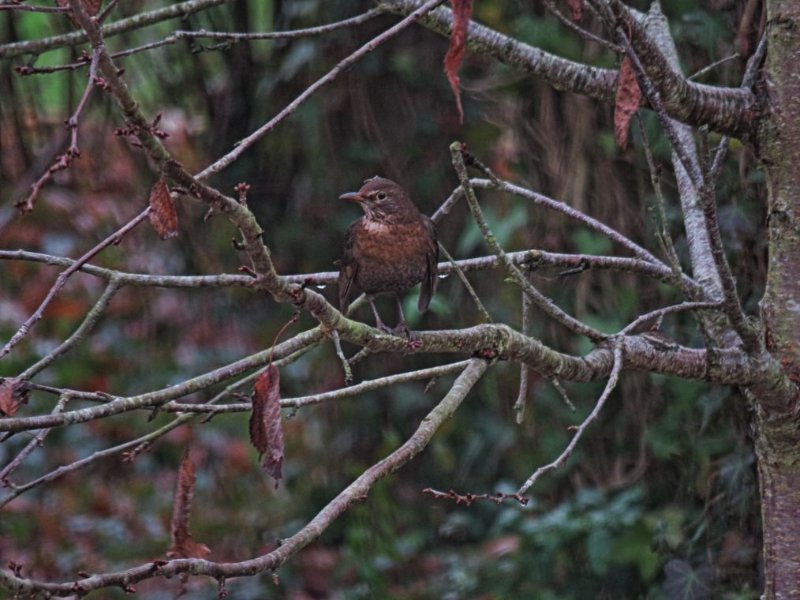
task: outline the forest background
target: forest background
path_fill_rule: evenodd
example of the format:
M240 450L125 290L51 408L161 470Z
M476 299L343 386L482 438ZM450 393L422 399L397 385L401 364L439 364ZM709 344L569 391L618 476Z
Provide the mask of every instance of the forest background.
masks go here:
M563 383L527 371L527 408L518 425L519 365L499 362L481 378L462 406L417 459L379 483L311 545L275 572L226 582L234 598L439 598L757 598L762 585L758 563L761 539L757 481L748 407L736 389L649 373L626 372L596 422L589 427L565 467L538 479L524 507L512 499L461 504L422 492L426 488L463 493L513 494L534 469L558 457L603 390L603 383ZM377 173L403 183L423 213L432 214L459 185L448 146L457 139L497 175L590 214L646 248L657 249L658 207L645 154L643 132L657 164L670 164L670 148L652 112L641 110L625 150L614 141L614 106L564 92L490 58L468 52L459 71L464 112L462 124L442 65L449 39L412 25L344 71L211 180L229 196L241 181L281 275L333 271L346 227L360 212L337 197ZM305 524L348 483L407 439L453 378L415 381L284 413L285 464L279 488L263 471L250 441L247 413L219 414L206 423L201 418L10 499L0 520L0 557L39 579L62 581L80 572L115 571L164 555L170 546L174 492L183 455L190 447L197 475L191 514L192 537L210 548L212 560L240 560L261 554ZM80 119L80 157L44 183L31 213L20 214L15 205L69 143L64 121L74 112L86 87L86 67L47 73L26 72L27 57L2 60L0 68L0 248L76 258L144 210L156 179L142 151L127 143L117 109L101 91L90 99ZM191 172L198 172L279 112L344 57L400 19L396 15L379 14L357 25L295 39L240 42L189 37L118 59L145 116L156 117L167 148ZM158 389L251 355L317 322L306 313L279 335L294 311L242 286L173 288L128 286L113 296L93 332L36 378L38 384L126 396ZM164 275L237 273L243 261L230 243L237 230L198 202L178 203L179 234L165 242L144 223L90 262L121 271ZM663 5L687 75L723 60L697 77L702 82L737 86L762 29L760 2L677 0ZM581 272L545 265L530 269L531 282L564 309L605 333L616 331L679 293L641 275L589 269ZM721 169L719 222L746 312L754 312L765 280L764 183L746 147L734 141ZM125 50L167 38L177 29L243 32L294 30L347 19L372 8L369 2L228 2L107 38L109 50ZM485 215L503 249L603 255L616 249L608 239L521 197L487 191L480 193ZM141 411L53 430L10 479L25 482L98 451L134 440L172 422L175 413ZM542 2L476 1L472 19L553 54L607 68L619 68L619 55L570 31ZM0 362L0 377L23 371L71 334L104 292L104 280L82 273L73 275L25 340ZM0 260L0 340L8 340L41 302L61 269L26 260ZM343 386L345 374L329 341L281 368L281 397L315 394ZM431 311L419 316L411 293L405 308L412 329L463 328L484 321L460 279L442 278ZM519 327L523 315L519 290L500 268L467 274L492 319ZM76 26L62 14L1 11L0 45L64 34ZM439 223L439 240L458 259L491 255L463 199ZM375 354L352 367L356 382L441 363L435 355ZM566 352L584 353L592 346L533 310L529 333ZM687 255L673 175L663 173L666 217L678 255ZM664 331L689 345L703 343L687 315L665 319ZM43 52L35 69L80 61L84 45ZM170 598L181 584L159 578L136 584L141 598ZM132 1L114 6L112 22L172 3ZM54 396L34 390L17 415L47 413ZM10 462L32 438L23 432L0 444L1 465ZM217 597L217 583L197 577L187 582L193 597ZM603 28L589 16L583 24L599 34ZM319 291L333 301L334 284ZM355 315L371 324L368 308ZM223 387L198 393L206 400Z

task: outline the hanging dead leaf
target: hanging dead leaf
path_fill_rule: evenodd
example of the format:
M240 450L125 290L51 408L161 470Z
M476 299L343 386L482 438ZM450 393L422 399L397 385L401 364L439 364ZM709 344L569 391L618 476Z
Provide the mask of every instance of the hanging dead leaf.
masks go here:
M252 411L250 421L250 441L260 454L262 468L275 480L276 489L282 477L282 465L284 458L284 448L281 415L279 383L279 371L277 367L271 364L257 377L252 398Z
M167 558L203 558L209 554L210 550L206 545L196 542L188 531L188 525L196 479L194 463L187 449L182 459L178 473L178 479L176 484L171 522L171 532L172 544L166 554Z
M15 415L20 405L28 403L28 395L30 388L29 384L25 381L14 378L0 378L0 416L10 417Z
M175 202L170 193L167 183L162 179L155 184L151 190L149 199L150 209L148 217L151 223L156 232L162 240L170 239L178 235L177 224L178 226L177 213Z
M629 57L625 56L620 67L617 83L614 118L614 133L615 141L620 148L625 150L627 146L628 131L632 117L639 108L641 97L641 91L636 80L636 76Z
M467 32L472 10L472 0L451 0L453 15L453 24L448 51L444 60L444 70L455 97L459 116L459 121L463 124L463 110L457 72L465 53Z
M582 16L583 0L567 0L567 4L570 10L572 20L576 22L580 21Z

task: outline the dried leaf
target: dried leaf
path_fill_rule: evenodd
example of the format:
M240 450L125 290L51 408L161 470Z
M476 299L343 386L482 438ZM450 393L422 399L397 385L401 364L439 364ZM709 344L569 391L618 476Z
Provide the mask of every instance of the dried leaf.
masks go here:
M467 32L472 10L472 0L450 0L453 8L453 24L448 51L444 60L444 69L455 97L460 120L463 124L463 110L460 93L459 82L457 72L465 53Z
M570 10L572 20L576 22L580 21L582 16L583 0L567 0L567 4Z
M30 388L29 384L25 381L14 378L0 378L0 416L11 417L15 415L20 405L28 403L28 395Z
M187 449L180 464L175 492L171 524L171 530L172 544L166 554L168 558L203 558L210 553L210 549L205 545L194 541L188 530L188 525L196 480L195 467Z
M614 120L614 135L617 145L624 150L627 146L628 131L632 117L638 109L641 98L641 94L630 59L626 56L623 60L619 70L616 94Z
M170 193L167 183L162 179L155 184L151 190L149 200L150 208L149 215L149 219L156 232L162 240L173 238L178 235L177 224L177 214L175 202Z
M252 398L252 412L250 420L250 438L253 445L259 452L262 467L275 481L277 487L282 476L282 465L284 457L283 434L281 424L281 416L279 382L280 378L278 368L270 363L268 368L257 377Z

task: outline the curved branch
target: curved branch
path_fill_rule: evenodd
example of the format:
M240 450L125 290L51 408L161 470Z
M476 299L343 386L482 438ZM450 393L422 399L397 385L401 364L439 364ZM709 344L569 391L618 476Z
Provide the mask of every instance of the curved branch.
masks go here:
M5 569L0 570L0 582L6 587L19 593L47 592L54 595L65 596L85 593L95 589L118 585L129 586L133 583L156 576L167 577L182 573L211 576L219 579L248 575L276 568L319 536L342 514L354 503L365 499L373 485L380 479L394 472L409 462L426 447L438 429L453 415L469 392L488 368L488 362L473 358L458 377L447 394L422 421L417 429L404 444L385 458L369 468L325 506L317 515L295 534L283 540L281 545L273 551L252 559L234 563L221 563L198 559L179 559L149 563L120 572L100 574L71 582L59 583L44 582L21 577Z
M713 130L725 133L740 138L749 133L755 114L755 96L749 88L723 88L691 81L674 69L642 24L620 0L610 0L608 4L612 12L622 25L649 78L654 83L670 117L682 122L697 126L706 124Z
M594 341L605 339L606 335L575 318L564 311L542 293L538 291L513 263L508 257L496 239L484 217L481 208L469 179L462 154L462 142L455 142L450 145L453 164L464 191L470 211L482 234L487 245L493 251L512 277L532 301L548 316L573 332L585 336Z
M614 103L617 75L616 70L598 68L557 57L479 24L470 22L467 47L478 54L489 55L510 66L542 79L558 90L582 94L610 104ZM692 82L665 67L662 56L661 64L654 67L652 75L667 91L671 85L677 87L663 97L669 116L695 126L708 125L710 129L738 137L747 132L754 113L755 96L749 89L711 86ZM449 36L452 26L452 12L442 6L419 21L422 25L444 36ZM381 0L381 5L392 12L407 14L420 6L423 0Z
M517 495L522 496L529 490L541 475L563 466L571 455L585 430L598 416L608 398L616 387L623 367L623 353L620 345L615 343L613 353L613 367L605 387L592 411L576 429L572 439L558 457L550 463L537 468L534 472L517 491Z

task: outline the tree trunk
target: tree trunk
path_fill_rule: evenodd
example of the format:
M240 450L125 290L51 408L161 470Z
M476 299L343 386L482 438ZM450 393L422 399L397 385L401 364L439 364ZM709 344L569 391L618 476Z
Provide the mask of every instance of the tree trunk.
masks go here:
M766 118L760 123L756 143L766 176L768 189L769 268L762 311L767 349L780 363L794 383L800 380L800 207L800 80L797 62L800 55L800 4L795 0L768 0L768 51L765 68L767 76L763 93ZM758 432L756 437L764 543L763 552L766 599L800 598L800 435L797 418L800 410L796 390L785 390L780 393L759 393L756 402Z

